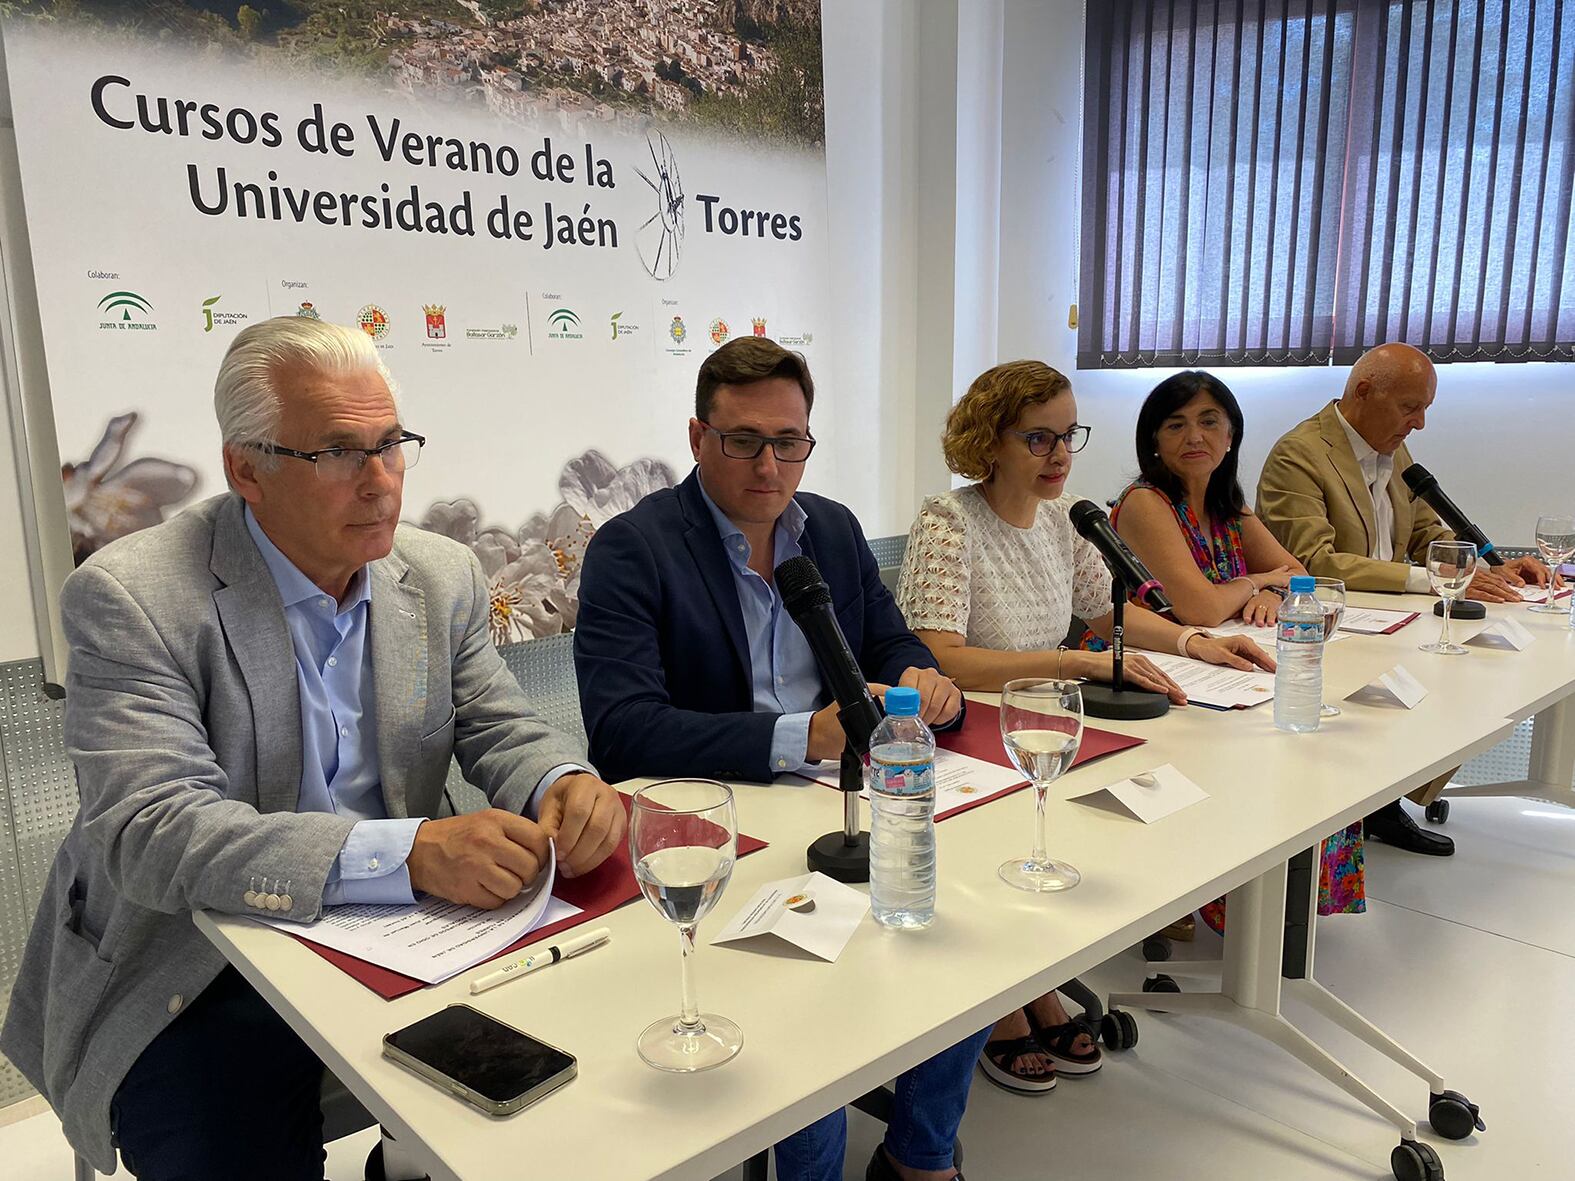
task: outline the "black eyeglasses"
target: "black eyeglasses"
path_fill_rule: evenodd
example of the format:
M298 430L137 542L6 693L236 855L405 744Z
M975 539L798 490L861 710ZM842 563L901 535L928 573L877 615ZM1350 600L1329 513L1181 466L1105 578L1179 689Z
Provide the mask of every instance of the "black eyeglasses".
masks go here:
M1076 453L1083 449L1087 442L1091 433L1091 427L1078 425L1062 433L1044 430L1022 431L1009 428L1003 432L1023 439L1032 455L1039 457L1046 457L1053 453L1058 442L1065 444L1069 453Z
M723 455L731 459L750 460L758 458L767 445L771 446L777 461L796 464L805 462L817 443L814 437L766 436L753 432L728 432L720 430L701 420L697 420L706 430L718 435Z
M389 474L402 473L417 465L426 437L406 431L399 438L373 448L331 447L307 452L272 444L259 444L257 449L265 453L295 458L313 463L318 479L329 482L347 482L358 477L372 458L379 459Z

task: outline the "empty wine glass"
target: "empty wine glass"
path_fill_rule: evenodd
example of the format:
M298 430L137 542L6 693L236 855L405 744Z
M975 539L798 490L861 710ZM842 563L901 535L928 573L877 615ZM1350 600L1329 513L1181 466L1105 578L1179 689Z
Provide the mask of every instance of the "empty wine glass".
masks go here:
M1325 643L1332 639L1339 626L1346 604L1346 589L1343 580L1329 577L1317 577L1315 581L1314 595L1324 609L1325 625ZM1339 707L1324 702L1320 708L1320 717L1338 717L1342 712Z
M1563 611L1555 602L1555 576L1562 564L1575 554L1575 517L1561 514L1539 516L1536 526L1536 542L1542 558L1549 568L1549 580L1544 602L1532 606L1530 610L1540 613L1555 613Z
M1046 854L1045 821L1046 794L1050 784L1069 768L1079 749L1083 730L1083 707L1079 682L1050 679L1030 678L1009 681L1003 688L999 715L1004 749L1017 769L1033 783L1036 806L1033 852L1029 858L1009 861L999 867L999 877L1015 888L1032 892L1049 892L1070 889L1080 882L1081 874L1069 864L1053 860Z
M636 1046L643 1061L657 1069L692 1073L726 1063L740 1051L743 1031L732 1019L698 1011L693 982L694 933L699 921L715 906L727 884L736 858L737 829L734 799L729 787L716 781L675 779L653 783L633 795L628 837L635 876L645 897L658 912L678 927L681 941L682 1004L680 1014L653 1023L641 1033Z
M1441 634L1437 642L1420 644L1420 650L1433 653L1452 655L1466 654L1467 649L1450 641L1450 614L1453 603L1463 595L1475 573L1477 561L1477 550L1473 544L1459 541L1435 541L1429 544L1427 560L1428 576L1434 592L1442 598L1444 605Z

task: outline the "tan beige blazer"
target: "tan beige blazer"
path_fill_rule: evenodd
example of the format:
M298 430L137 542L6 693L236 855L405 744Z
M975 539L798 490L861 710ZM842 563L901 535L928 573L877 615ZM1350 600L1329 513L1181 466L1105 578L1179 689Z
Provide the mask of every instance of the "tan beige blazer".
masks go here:
M1280 543L1315 576L1341 578L1350 590L1404 592L1407 579L1406 559L1425 565L1428 543L1453 536L1427 504L1413 497L1400 475L1413 462L1404 444L1397 450L1388 492L1393 508L1393 562L1369 558L1376 527L1372 502L1358 462L1332 401L1313 417L1297 425L1275 444L1264 464L1257 491L1256 512Z

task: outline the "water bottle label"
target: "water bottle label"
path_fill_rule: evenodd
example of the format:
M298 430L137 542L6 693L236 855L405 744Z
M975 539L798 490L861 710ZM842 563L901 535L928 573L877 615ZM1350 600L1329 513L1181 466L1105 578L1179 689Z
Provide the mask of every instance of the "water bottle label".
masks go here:
M1324 626L1323 621L1283 620L1278 623L1278 641L1288 643L1321 643L1324 639Z
M883 794L897 796L920 795L934 792L934 763L904 764L886 764L874 763L873 768L879 784L878 790Z

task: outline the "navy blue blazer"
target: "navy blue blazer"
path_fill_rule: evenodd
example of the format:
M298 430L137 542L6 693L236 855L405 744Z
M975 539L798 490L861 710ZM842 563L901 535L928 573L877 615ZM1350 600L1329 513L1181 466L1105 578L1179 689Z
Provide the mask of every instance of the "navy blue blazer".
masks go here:
M591 761L610 783L637 776L696 775L764 781L771 779L770 751L777 714L754 711L747 636L732 569L694 471L676 488L657 491L595 532L583 561L574 648L579 690ZM867 680L894 685L908 667L937 667L932 653L905 625L853 513L837 502L801 491L795 498L808 516L800 547L817 564L831 592L836 616Z

